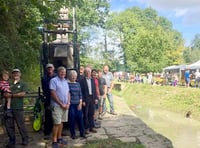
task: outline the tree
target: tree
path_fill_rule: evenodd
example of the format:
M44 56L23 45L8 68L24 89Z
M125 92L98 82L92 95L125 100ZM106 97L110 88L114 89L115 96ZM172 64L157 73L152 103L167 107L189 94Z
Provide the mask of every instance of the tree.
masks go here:
M196 34L191 44L191 48L194 50L200 50L200 34Z
M151 71L156 72L161 71L164 66L168 65L181 63L182 59L182 53L184 48L183 41L182 37L180 33L172 29L172 24L168 20L163 17L159 17L156 11L151 8L147 8L143 10L137 7L133 7L124 11L120 13L114 13L109 21L109 29L114 28L113 29L118 31L121 37L123 52L124 50L124 57L127 68L128 71L147 72Z
M199 59L200 55L200 34L196 34L194 37L194 38L191 43L190 47L188 47L184 50L183 55L185 62L186 63L192 63L198 61L200 58Z
M70 9L70 18L72 18L72 7L75 7L77 10L77 21L79 32L83 27L91 25L101 25L102 17L108 13L107 10L108 4L106 0L99 0L95 1L91 0L87 1L83 0L75 0L71 1L57 0L53 2L48 0L10 0L4 1L0 0L0 13L1 11L0 19L2 20L0 23L0 35L1 43L0 52L1 50L0 61L1 59L0 69L10 69L14 67L19 67L23 71L24 75L27 75L33 79L34 75L38 80L37 84L40 80L39 75L39 57L41 46L42 37L37 28L42 25L44 21L48 23L49 22L57 23L58 11L61 7L65 6ZM33 70L37 69L33 75ZM7 58L9 54L9 59ZM51 27L51 25L48 26Z

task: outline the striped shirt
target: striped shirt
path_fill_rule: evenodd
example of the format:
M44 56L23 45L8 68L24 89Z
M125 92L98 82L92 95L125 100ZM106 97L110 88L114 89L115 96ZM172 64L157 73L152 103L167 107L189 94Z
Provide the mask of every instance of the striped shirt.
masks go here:
M78 82L72 83L70 82L68 83L69 85L70 94L71 98L71 102L69 103L74 104L79 104L80 103L80 99L82 99L82 94L80 84Z
M0 83L0 91L5 92L10 92L10 86L8 82L4 80L1 80Z

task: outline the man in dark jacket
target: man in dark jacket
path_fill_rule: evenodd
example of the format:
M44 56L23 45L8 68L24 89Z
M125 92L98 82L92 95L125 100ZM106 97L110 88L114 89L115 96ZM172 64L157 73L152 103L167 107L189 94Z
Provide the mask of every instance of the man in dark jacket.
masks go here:
M89 131L94 133L98 132L94 129L94 109L95 101L97 98L96 89L94 79L91 78L91 69L88 67L86 67L84 71L85 77L82 79L80 81L81 88L83 96L83 109L84 119L85 133L88 134L89 132Z
M42 87L43 93L45 97L44 104L45 113L44 128L44 139L49 139L50 137L50 135L52 131L53 125L52 112L50 108L50 104L51 96L50 92L49 85L50 80L56 76L56 74L54 72L54 65L49 63L49 64L46 65L46 73L42 79Z

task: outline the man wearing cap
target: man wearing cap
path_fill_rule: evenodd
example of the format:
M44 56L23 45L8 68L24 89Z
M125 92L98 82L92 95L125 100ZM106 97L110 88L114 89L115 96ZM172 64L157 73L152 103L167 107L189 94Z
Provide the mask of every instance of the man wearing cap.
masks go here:
M12 116L6 116L5 114L5 125L9 139L9 141L6 147L12 147L14 146L16 142L15 129L15 125L14 121L16 122L18 129L22 139L22 145L28 145L28 135L24 122L23 102L23 99L26 94L27 90L27 86L25 82L21 81L21 74L20 70L16 68L12 70L12 80L10 83L10 87L12 94L8 93L4 93L4 97L13 99L12 100L11 102Z
M47 141L50 137L50 135L52 131L53 125L52 112L50 106L51 95L49 87L49 83L51 79L55 77L57 75L54 72L54 65L50 63L46 65L46 69L45 73L46 72L44 76L43 76L41 80L42 80L42 85L43 95L45 96L44 105L45 112L44 129L44 139L47 139Z

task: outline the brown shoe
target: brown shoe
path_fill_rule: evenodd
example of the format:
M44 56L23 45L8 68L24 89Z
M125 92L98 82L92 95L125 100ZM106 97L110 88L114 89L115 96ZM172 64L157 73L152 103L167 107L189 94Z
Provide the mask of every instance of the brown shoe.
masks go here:
M110 112L111 115L116 115L118 114L114 112Z
M90 132L94 133L98 133L97 132L93 127L92 129L91 127Z

